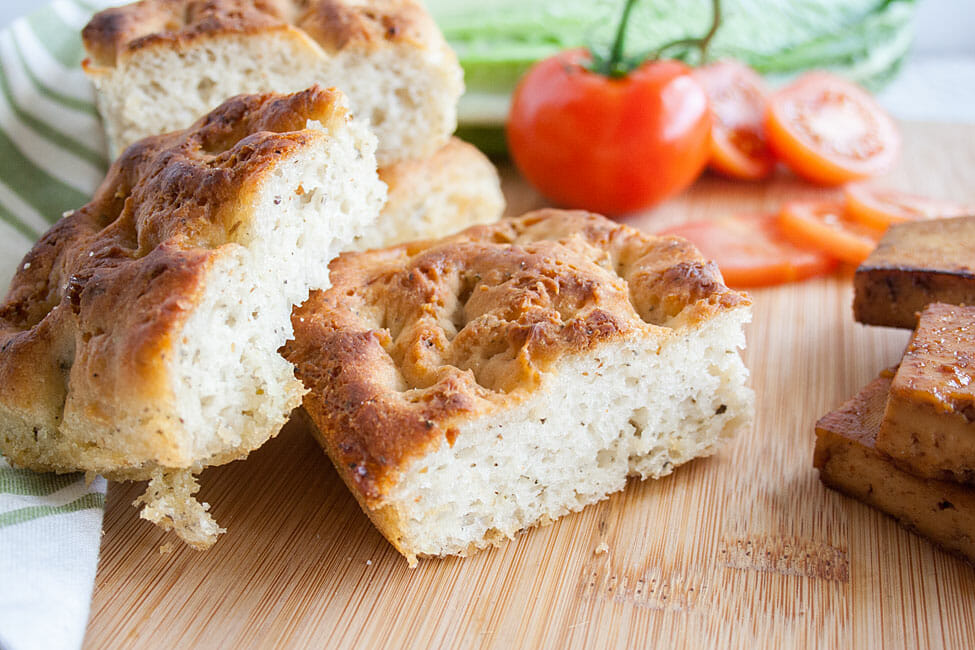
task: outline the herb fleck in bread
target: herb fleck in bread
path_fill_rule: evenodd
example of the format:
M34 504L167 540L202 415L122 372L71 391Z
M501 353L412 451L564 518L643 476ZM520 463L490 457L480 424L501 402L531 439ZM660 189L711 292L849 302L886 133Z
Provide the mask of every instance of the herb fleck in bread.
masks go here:
M352 120L339 92L314 88L295 94L234 97L186 131L150 138L133 145L113 164L91 203L61 219L27 254L0 309L0 448L13 463L40 471L87 471L118 480L151 479L145 514L200 548L212 543L219 528L190 495L197 489L191 475L206 466L239 459L277 433L305 391L277 350L291 335L290 315L293 305L306 299L310 288L328 287L327 263L374 221L386 194L376 172L375 139L365 126Z
M363 508L391 543L413 564L421 556L463 555L593 503L622 488L628 476L660 477L693 458L709 454L752 420L753 398L738 351L744 344L742 325L750 316L749 298L725 287L716 268L682 238L650 236L589 213L546 210L467 230L452 237L362 253L344 254L331 264L333 288L316 292L292 315L296 334L283 351L309 390L303 402L322 444Z
M377 160L383 166L402 160L428 157L445 144L456 125L456 103L463 90L462 71L431 17L417 0L146 0L97 13L82 33L88 56L84 68L93 82L113 154L142 137L184 128L228 97L242 93L298 91L317 83L342 89L358 117L368 120L379 141Z

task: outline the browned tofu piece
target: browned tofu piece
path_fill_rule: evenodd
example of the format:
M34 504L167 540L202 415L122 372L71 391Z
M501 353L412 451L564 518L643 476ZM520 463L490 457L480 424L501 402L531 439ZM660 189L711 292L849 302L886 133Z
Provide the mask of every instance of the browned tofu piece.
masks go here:
M890 456L903 468L921 477L975 483L975 307L958 306L935 303L925 309L893 380L884 418L877 437L877 448Z
M975 489L961 484L917 477L899 468L874 446L891 382L890 373L885 373L866 386L862 391L839 409L828 414L817 422L814 463L824 484L882 511L898 520L900 524L919 533L945 549L975 563Z
M905 222L891 226L875 250L858 268L855 275L854 318L863 324L910 328L916 327L918 313L932 302L975 305L975 216L925 221Z

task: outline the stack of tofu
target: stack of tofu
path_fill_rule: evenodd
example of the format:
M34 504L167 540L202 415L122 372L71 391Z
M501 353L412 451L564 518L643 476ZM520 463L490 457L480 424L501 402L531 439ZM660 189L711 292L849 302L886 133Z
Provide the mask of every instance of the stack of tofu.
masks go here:
M899 367L884 371L843 406L820 419L816 425L815 465L825 484L895 517L901 524L924 535L947 550L975 562L975 216L899 224L890 229L878 247L856 272L854 310L856 319L864 324L915 328Z

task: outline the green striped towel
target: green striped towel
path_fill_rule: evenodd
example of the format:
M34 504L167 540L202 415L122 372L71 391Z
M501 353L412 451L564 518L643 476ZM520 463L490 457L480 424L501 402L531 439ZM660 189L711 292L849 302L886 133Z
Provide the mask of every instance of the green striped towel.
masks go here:
M5 289L19 261L37 238L66 211L85 204L104 175L107 164L104 137L94 104L91 87L79 68L83 53L79 33L94 11L117 2L113 0L59 0L0 31L0 284ZM81 645L86 627L99 550L106 484L100 477L88 485L80 474L65 475L41 474L12 468L0 457L0 649L9 650L36 648L76 648Z
M104 479L98 478L89 485L78 475L37 474L26 470L13 469L0 458L0 603L0 648L6 650L76 648L81 645L86 627L98 557L106 486Z
M104 135L94 104L93 90L80 68L83 52L79 33L93 12L117 2L113 0L59 0L15 23L0 33L0 283L6 286L22 256L39 236L66 211L85 204L104 175L108 163Z

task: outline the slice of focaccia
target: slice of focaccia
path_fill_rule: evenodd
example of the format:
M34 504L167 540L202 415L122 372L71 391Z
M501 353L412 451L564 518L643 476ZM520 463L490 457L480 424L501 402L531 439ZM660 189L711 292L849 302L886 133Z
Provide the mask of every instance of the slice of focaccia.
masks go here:
M283 350L309 391L303 402L324 448L370 518L412 565L419 556L463 555L595 502L623 488L628 476L660 477L695 457L709 454L752 420L753 398L738 349L744 347L743 324L750 316L750 300L725 286L717 269L682 238L650 236L589 213L548 210L469 229L444 239L340 256L331 266L333 288L314 293L294 314L295 338Z
M378 170L380 177L388 186L388 199L375 226L359 240L358 249L389 246L413 240L435 238L454 233L466 227L498 220L504 211L505 203L497 170L488 158L475 147L456 138L451 138L449 143L428 158L401 162Z
M41 471L86 471L118 480L151 479L143 515L175 530L185 541L202 548L212 543L219 528L190 495L197 489L192 475L205 467L243 457L277 433L304 392L291 367L276 351L291 335L291 308L306 299L310 288L328 287L327 263L373 222L386 194L376 172L374 135L351 118L339 92L314 88L292 95L241 96L230 100L185 131L147 139L132 146L114 163L90 204L65 215L26 255L0 308L0 449L15 464Z
M463 89L462 72L455 56L419 0L146 0L97 13L82 32L88 58L83 66L93 82L113 154L142 137L184 128L229 97L243 93L296 91L318 84L337 87L347 94L357 117L368 120L379 141L377 158L381 167L402 160L428 157L445 144L456 125L456 104Z

